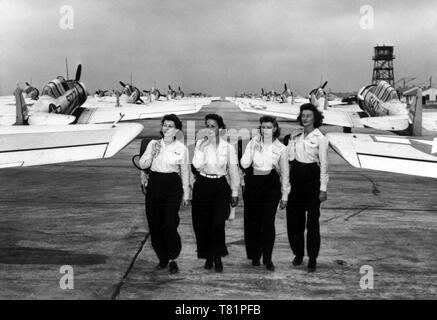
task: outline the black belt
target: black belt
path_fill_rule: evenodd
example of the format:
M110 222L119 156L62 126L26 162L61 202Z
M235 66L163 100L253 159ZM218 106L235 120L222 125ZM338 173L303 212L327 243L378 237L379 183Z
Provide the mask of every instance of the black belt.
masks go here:
M149 173L149 174L154 175L176 175L174 174L178 175L178 173L176 172L158 172L150 170Z
M289 165L292 166L290 165L295 165L305 167L316 166L314 165L319 166L317 162L307 163L300 162L296 160L292 160L294 161L289 161Z

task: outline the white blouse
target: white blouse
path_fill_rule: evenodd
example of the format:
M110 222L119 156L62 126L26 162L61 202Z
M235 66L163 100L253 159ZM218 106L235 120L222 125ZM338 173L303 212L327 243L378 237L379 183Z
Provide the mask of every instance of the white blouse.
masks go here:
M288 149L288 160L291 161L296 160L303 163L317 163L320 167L320 184L321 182L320 190L326 192L329 179L328 168L328 154L329 140L321 133L319 129L315 129L305 137L303 129L301 129L291 134L291 135L287 149Z
M240 178L238 166L238 159L236 151L233 145L220 138L218 146L212 143L207 143L202 152L200 149L201 140L197 141L192 162L193 166L202 174L225 176L229 175L229 181L232 192L232 196L234 197L238 196L238 191L240 184Z
M150 168L152 171L162 173L172 173L174 172L180 174L182 182L184 196L184 200L188 200L190 196L189 181L188 149L181 141L176 140L168 145L164 143L163 139L159 140L151 140L148 145L144 153L140 159L139 164L142 169L146 169ZM157 143L161 144L161 148L158 154L152 157L153 145Z
M259 142L260 149L251 147L259 140L259 136L255 136L248 144L240 161L242 167L246 169L251 165L255 170L268 171L275 169L280 175L281 184L282 200L286 201L291 188L289 180L289 169L287 147L281 143L278 139L269 144L266 144Z

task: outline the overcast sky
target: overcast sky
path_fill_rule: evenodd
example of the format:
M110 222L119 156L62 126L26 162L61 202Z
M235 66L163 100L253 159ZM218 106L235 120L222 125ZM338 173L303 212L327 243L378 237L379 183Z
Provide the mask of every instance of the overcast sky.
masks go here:
M437 0L377 1L332 0L326 1L262 0L139 0L115 1L0 0L0 94L12 94L17 81L31 81L39 88L46 82L61 74L65 75L65 57L68 57L70 77L73 77L77 63L83 64L82 80L89 91L93 92L98 88L117 89L119 79L128 83L132 72L134 84L143 89L151 87L155 81L158 88L165 92L167 84L180 85L185 92L200 91L216 95L232 95L235 91L259 92L261 87L280 91L286 81L295 93L305 94L320 83L321 78L329 81L328 87L335 91L354 91L371 82L373 47L378 44L395 45L395 78L416 77L419 85L432 75L437 84ZM64 5L71 5L74 11L74 30L63 30L59 25L62 15L59 9ZM374 10L374 30L362 29L359 22L364 18L359 8L370 4Z

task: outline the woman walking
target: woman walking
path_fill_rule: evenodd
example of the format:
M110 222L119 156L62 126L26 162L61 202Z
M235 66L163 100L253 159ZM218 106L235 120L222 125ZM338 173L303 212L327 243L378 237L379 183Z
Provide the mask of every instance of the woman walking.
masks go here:
M182 123L178 117L174 114L164 115L161 121L161 132L162 140L151 140L139 162L141 168L146 169L150 168L149 178L146 190L146 212L151 240L152 246L158 257L159 261L156 270L165 269L168 264L170 273L178 273L178 266L176 260L181 250L181 239L177 230L179 223L179 211L182 199L184 206L188 204L189 194L189 180L188 149L184 144L176 139L176 135L182 130Z
M238 206L238 191L240 180L237 155L234 147L226 141L220 137L220 129L226 129L222 117L216 114L208 114L205 118L206 131L204 137L196 143L192 164L199 173L193 187L192 214L193 226L196 238L198 259L206 259L204 267L210 270L214 266L216 272L222 272L223 266L221 258L228 254L225 242L225 221L229 215L229 205ZM229 175L229 183L226 179Z
M279 204L282 211L287 205L288 195L290 191L288 158L287 149L278 139L280 135L280 129L276 118L268 116L264 116L260 118L259 135L255 136L248 144L240 161L242 168L246 169L244 195L244 233L247 258L252 260L252 265L256 266L260 265L260 260L262 255L264 265L266 266L267 270L274 271L274 265L272 261L272 255L275 239L275 218L277 209Z
M304 254L304 238L305 226L307 230L306 243L307 241L307 251L309 259L308 264L308 271L313 273L316 269L317 262L320 246L320 229L319 225L320 209L320 204L327 200L327 185L329 180L327 154L329 142L327 138L317 129L322 125L323 116L313 104L308 103L301 106L298 120L303 128L291 134L288 146L288 156L290 164L290 177L291 191L289 195L287 209L287 225L288 237L291 248L295 256L293 261L293 265L302 265Z

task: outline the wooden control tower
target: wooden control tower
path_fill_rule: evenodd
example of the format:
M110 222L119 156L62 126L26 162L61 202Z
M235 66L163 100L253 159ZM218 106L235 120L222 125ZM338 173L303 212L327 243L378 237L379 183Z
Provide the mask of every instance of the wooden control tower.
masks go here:
M395 48L392 46L388 46L382 45L384 46L378 46L374 47L375 52L373 57L374 65L372 83L376 83L379 81L383 80L389 83L393 88L395 84L394 79L394 74L393 61L395 57L393 53Z

